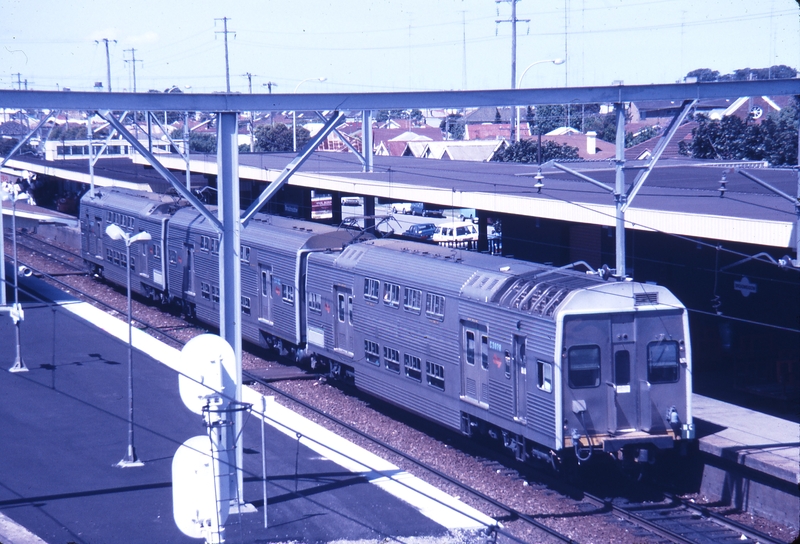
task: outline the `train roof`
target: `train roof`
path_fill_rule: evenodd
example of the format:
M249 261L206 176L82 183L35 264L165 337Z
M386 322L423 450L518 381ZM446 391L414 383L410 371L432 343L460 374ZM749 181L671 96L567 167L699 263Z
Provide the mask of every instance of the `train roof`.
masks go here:
M175 196L141 191L134 191L116 188L111 189L105 188L85 193L81 198L81 203L91 204L113 209L117 211L129 213L142 217L158 214L170 214L180 208L189 205Z
M458 250L403 240L382 239L346 247L336 259L336 265L345 268L356 269L365 274L384 276L387 269L398 282L425 283L444 293L456 293L463 298L492 303L528 314L551 318L564 302L563 309L585 311L615 311L648 308L684 307L665 287L633 282L606 281L597 273L521 261L509 258Z
M354 232L327 225L274 215L256 214L246 228L241 231L241 243L255 246L268 246L292 253L300 249L338 251L343 247L354 242ZM190 227L207 234L216 235L216 230L198 211L191 207L187 207L175 213L171 221L174 227ZM217 208L213 206L208 206L209 210L215 213Z

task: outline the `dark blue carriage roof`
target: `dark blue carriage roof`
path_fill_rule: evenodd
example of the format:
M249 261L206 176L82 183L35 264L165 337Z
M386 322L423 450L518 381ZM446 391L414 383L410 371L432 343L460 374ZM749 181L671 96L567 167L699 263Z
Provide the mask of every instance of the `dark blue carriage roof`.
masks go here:
M293 253L299 250L326 250L337 251L354 241L354 236L350 231L327 225L274 215L256 214L246 228L241 231L241 242L255 247L266 246L285 252ZM216 230L198 211L191 207L185 207L175 213L171 221L172 227L183 228L190 227L205 234L216 236ZM206 206L212 213L216 212L216 206Z
M181 201L178 197L155 193L114 188L108 189L104 188L85 193L80 200L82 204L96 205L137 216L144 217L156 215L171 215L177 210L187 205L186 201Z

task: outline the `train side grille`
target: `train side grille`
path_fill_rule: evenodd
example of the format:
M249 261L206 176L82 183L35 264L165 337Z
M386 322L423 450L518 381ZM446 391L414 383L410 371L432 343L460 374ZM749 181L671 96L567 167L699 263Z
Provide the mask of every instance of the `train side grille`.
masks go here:
M645 292L643 293L635 293L634 297L635 297L634 305L637 306L643 305L658 304L658 292Z

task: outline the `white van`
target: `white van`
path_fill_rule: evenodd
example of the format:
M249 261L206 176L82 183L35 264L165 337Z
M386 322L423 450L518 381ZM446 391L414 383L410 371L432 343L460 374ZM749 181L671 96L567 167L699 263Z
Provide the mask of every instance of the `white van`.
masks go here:
M466 221L461 222L454 222L442 223L438 225L432 237L432 241L439 243L444 242L466 242L478 240L478 229L472 222Z

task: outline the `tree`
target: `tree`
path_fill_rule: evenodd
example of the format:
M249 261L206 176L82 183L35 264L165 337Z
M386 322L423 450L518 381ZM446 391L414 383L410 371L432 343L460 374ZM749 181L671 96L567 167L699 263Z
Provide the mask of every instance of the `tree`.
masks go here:
M7 157L8 155L18 143L20 140L13 138L0 138L0 156ZM35 154L35 150L27 143L18 150L17 154L21 155L26 154Z
M217 145L216 135L207 133L189 132L189 148L190 152L196 153L211 154L216 153ZM182 128L173 131L170 135L173 141L178 142L183 141L184 134Z
M798 117L800 97L796 96L793 105L769 116L759 124L750 119L744 120L735 116L727 116L720 121L711 119L705 115L699 114L694 117L698 125L693 131L692 141L687 144L681 141L680 149L681 153L702 159L741 160L764 160L776 166L797 164L798 148Z
M785 65L776 65L766 68L750 69L752 68L737 69L733 73L721 75L718 71L707 68L697 69L689 72L686 77L696 77L698 82L723 81L734 81L756 79L762 80L769 79L780 79L793 78L797 76L797 70Z
M257 126L254 131L255 145L255 151L260 152L285 152L293 150L293 138L291 128L282 123L273 126L267 125ZM297 126L296 130L297 134L297 143L298 149L302 148L308 141L310 137L310 132L303 127Z
M420 109L413 109L410 113L410 118L412 122L415 126L422 126L425 122L425 118L422 113Z
M492 160L498 162L508 162L537 163L538 159L538 142L534 140L521 140L510 145L495 155ZM555 159L580 159L578 148L570 146L566 144L559 144L548 139L547 141L542 142L541 162L545 162Z
M463 140L465 133L465 123L461 114L455 113L457 114L451 114L441 121L439 128L447 137L447 139L454 140Z
M718 71L713 70L706 68L698 69L689 72L686 76L687 78L696 77L698 82L710 82L717 81L720 75Z

